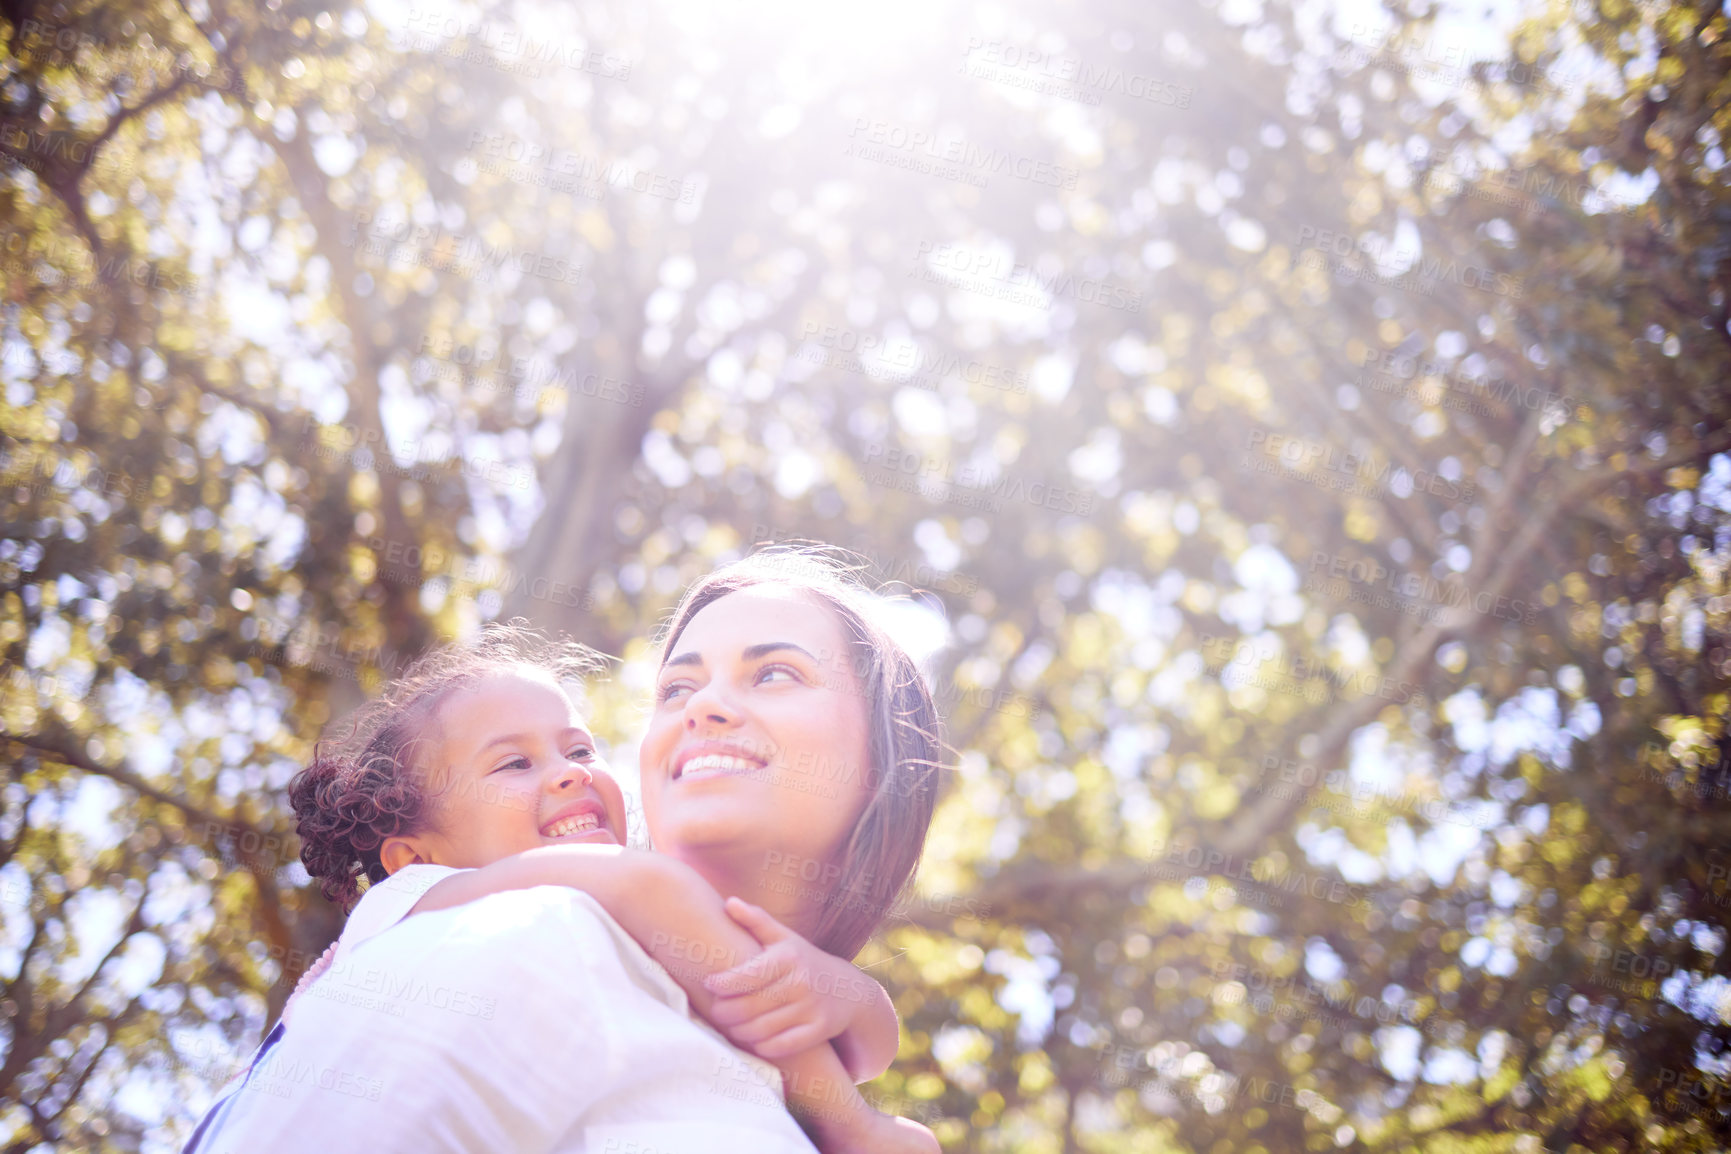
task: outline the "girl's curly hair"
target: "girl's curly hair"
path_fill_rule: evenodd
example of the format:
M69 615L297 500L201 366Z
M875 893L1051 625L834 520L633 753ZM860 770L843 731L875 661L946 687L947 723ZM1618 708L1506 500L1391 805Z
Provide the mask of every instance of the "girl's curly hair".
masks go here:
M426 747L435 742L438 709L454 693L487 676L527 668L550 674L559 682L582 679L604 667L595 651L568 639L554 639L519 620L489 624L471 641L441 645L420 657L380 695L351 714L349 732L339 739L323 738L315 748L314 760L289 782L289 798L296 817L303 865L327 898L350 910L362 891L363 876L369 885L388 876L379 853L386 838L424 832L431 820L429 801L439 790L430 787Z

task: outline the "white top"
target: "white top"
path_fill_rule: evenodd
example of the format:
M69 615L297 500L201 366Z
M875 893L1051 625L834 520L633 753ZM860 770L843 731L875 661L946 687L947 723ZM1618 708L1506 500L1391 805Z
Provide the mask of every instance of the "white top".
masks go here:
M370 1154L813 1154L814 1148L785 1109L777 1069L729 1045L716 1031L691 1016L684 992L588 894L560 885L513 891L401 921L426 889L455 870L438 866L410 866L367 890L348 921L329 968L298 996L293 1023L266 1047L240 1087L214 1108L195 1147L200 1154L268 1154L279 1151Z

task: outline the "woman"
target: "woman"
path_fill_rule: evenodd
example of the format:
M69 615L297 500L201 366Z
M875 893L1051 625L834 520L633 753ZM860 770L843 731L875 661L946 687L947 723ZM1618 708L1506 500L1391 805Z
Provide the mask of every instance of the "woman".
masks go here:
M729 565L693 584L677 608L662 643L655 703L640 755L644 810L656 848L690 864L723 894L737 895L764 907L825 951L848 959L857 954L910 883L934 812L942 753L937 710L913 660L873 619L869 598L829 561L801 551L771 551ZM725 766L691 760L714 754L737 759Z
M693 586L677 610L664 642L654 710L642 757L646 812L657 846L686 865L676 902L699 890L754 898L767 914L734 904L728 909L767 944L781 920L839 957L852 957L886 913L911 876L933 810L939 749L935 709L910 659L871 623L865 595L820 560L776 554L732 565ZM437 804L427 805L412 757L394 757L323 770L320 787L295 790L309 870L340 892L361 872L378 882L354 916L375 934L395 920L431 878L416 878L406 899L391 890L417 872L445 870L417 909L447 909L500 890L561 883L589 890L630 929L647 879L667 880L675 863L652 855L602 858L568 841L594 841L595 822L618 807L596 804L579 832L569 819L572 753L533 758L498 751L439 760ZM405 749L463 742L537 690L496 670L484 684L446 682L395 707L389 739ZM688 985L694 1001L720 1025L759 1032L736 1042L764 1049L825 1040L838 1034L797 1027L773 1003L788 993L738 971L721 977L712 1003ZM253 1109L254 1133L308 1133L274 1102L274 1122ZM578 727L547 741L582 744ZM303 1036L288 1034L288 1068ZM355 795L369 781L380 797ZM331 1032L352 1022L326 1017ZM653 918L633 930L649 938ZM356 945L347 929L338 950ZM245 1137L232 1125L223 1140Z

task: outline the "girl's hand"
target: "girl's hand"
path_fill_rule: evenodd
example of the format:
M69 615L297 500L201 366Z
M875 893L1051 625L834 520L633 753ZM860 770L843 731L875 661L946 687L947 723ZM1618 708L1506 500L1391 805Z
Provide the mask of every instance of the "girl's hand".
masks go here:
M867 1117L853 1119L847 1127L835 1126L811 1136L822 1154L942 1154L941 1146L932 1131L919 1123L909 1119L881 1114L872 1109Z
M915 1121L879 1112L849 1087L849 1092L839 1095L825 1092L819 1101L801 1101L796 1096L788 1098L789 1109L822 1154L942 1154L940 1145L931 1130Z
M941 1154L941 1147L933 1132L922 1124L909 1119L894 1116L885 1118L878 1128L878 1144L872 1148L884 1154L893 1150L897 1154Z
M733 896L726 901L726 913L764 946L763 953L733 969L703 978L704 986L717 997L708 1018L734 1044L770 1061L793 1056L832 1039L846 1031L864 1007L871 1005L881 991L850 964L819 949L759 907Z

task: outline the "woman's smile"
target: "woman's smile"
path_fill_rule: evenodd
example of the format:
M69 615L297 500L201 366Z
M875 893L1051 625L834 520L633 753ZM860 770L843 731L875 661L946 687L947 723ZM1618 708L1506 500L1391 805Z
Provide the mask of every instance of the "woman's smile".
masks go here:
M676 781L685 781L723 774L761 774L769 765L768 759L753 752L751 748L739 743L708 740L681 745L675 752L671 777Z
M721 888L773 901L762 889L764 844L799 859L830 861L847 839L868 798L866 701L850 670L831 677L831 665L852 650L839 618L828 606L801 591L767 585L731 593L693 614L660 672L657 705L641 748L645 808L659 845L699 867ZM830 766L846 767L832 776L822 774Z

